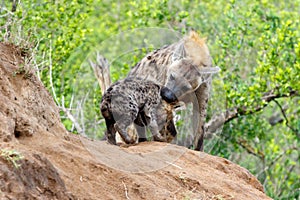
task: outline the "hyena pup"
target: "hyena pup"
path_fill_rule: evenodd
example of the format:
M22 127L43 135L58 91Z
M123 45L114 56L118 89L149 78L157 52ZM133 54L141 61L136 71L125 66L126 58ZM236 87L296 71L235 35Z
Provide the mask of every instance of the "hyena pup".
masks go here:
M110 86L104 94L101 101L101 112L105 120L107 129L106 133L106 137L109 143L116 144L116 133L118 132L125 143L130 144L136 143L136 138L129 136L128 131L129 127L133 124L137 127L139 138L146 140L146 136L143 127L148 126L155 141L165 141L165 137L163 137L159 131L163 129L162 127L166 124L168 125L167 130L171 131L171 135L175 137L177 133L174 125L172 111L179 102L174 93L166 87L153 83L155 82L128 78L117 82Z

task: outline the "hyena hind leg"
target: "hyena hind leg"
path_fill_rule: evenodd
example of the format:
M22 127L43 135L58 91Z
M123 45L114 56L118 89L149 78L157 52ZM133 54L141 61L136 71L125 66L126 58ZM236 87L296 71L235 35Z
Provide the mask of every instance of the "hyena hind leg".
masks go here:
M116 135L116 131L114 127L115 122L111 117L110 119L106 118L105 119L107 130L105 132L105 137L107 141L111 144L114 144L115 146L116 142L115 135Z

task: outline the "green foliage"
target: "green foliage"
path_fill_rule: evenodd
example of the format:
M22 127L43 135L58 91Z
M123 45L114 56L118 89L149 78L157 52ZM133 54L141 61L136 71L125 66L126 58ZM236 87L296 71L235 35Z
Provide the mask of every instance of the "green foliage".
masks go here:
M136 28L158 27L172 29L184 34L191 29L199 31L207 40L214 61L222 70L218 78L214 80L214 91L210 102L209 117L216 113L235 108L241 111L240 116L225 124L222 132L206 142L205 150L213 154L227 158L249 169L263 184L268 195L276 199L299 199L300 177L299 159L300 105L299 93L300 87L300 25L299 13L300 1L234 1L199 1L170 1L166 0L136 1L89 0L85 1L76 0L46 1L23 0L14 13L10 13L11 2L2 3L0 24L3 41L7 34L6 24L11 26L11 36L9 40L18 44L27 49L35 49L34 65L40 69L40 77L48 89L52 91L49 75L51 65L52 71L53 87L59 104L78 109L78 118L84 119L85 128L97 133L97 137L102 137L105 127L99 109L101 92L89 64L83 61L94 56L90 53L100 49L110 61L112 82L125 77L130 68L149 51L156 48L152 41L135 41L133 37L126 42L116 39L114 44L105 43L109 37L111 42L116 34ZM183 117L176 123L181 133L191 132L190 124L186 124L184 119L188 118L183 111ZM61 112L62 119L67 129L74 131L74 124ZM282 98L269 102L261 99L269 91L274 95ZM139 49L132 49L126 54L118 55L118 51L124 53L129 46L134 46ZM145 38L150 33L141 34L139 38ZM181 134L180 138L188 138L189 135ZM292 91L299 94L291 97ZM142 42L142 46L137 45Z

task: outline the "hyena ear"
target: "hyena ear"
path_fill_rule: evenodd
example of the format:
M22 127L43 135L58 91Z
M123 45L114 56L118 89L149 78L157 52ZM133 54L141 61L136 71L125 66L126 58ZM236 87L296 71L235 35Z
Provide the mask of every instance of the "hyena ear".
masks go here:
M168 88L163 86L160 92L160 94L163 100L164 100L168 103L174 103L178 101L178 100L174 93Z
M175 49L173 53L171 58L172 62L172 63L178 60L180 60L185 57L186 57L186 53L184 47L184 42L180 42Z

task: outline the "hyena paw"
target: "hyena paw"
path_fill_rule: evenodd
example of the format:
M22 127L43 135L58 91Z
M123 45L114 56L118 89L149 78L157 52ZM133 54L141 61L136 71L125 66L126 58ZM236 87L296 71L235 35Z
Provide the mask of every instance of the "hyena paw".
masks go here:
M162 142L166 142L166 139L160 134L155 134L157 135L153 135L153 140L156 141Z
M127 135L127 136L124 137L126 138L123 138L126 144L134 144L136 141L131 137Z

